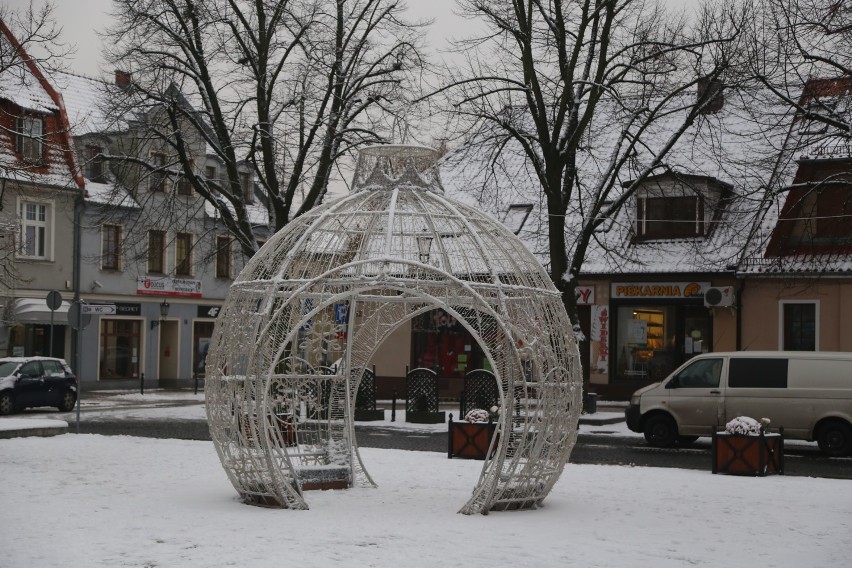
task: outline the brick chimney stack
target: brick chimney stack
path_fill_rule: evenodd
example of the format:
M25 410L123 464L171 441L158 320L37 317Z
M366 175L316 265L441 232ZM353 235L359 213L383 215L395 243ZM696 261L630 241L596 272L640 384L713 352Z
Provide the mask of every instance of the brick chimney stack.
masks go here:
M123 89L130 87L132 83L132 74L129 72L121 70L115 70L115 85Z

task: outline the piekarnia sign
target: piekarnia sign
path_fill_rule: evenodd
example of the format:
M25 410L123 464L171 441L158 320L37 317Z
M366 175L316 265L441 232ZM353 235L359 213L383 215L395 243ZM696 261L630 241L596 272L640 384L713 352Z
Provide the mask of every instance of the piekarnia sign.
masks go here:
M659 298L663 299L683 298L701 298L710 286L710 282L645 282L641 283L611 283L611 297L615 299L636 298Z
M157 279L145 277L139 277L137 280L137 295L144 295L171 296L189 297L198 298L202 297L202 285L200 280L163 278Z

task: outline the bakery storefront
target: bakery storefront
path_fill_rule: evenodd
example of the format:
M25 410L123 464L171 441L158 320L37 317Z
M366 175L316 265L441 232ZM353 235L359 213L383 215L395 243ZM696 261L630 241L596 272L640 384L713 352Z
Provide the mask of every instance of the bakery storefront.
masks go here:
M710 286L709 282L674 281L670 282L615 282L610 284L610 306L595 306L593 317L601 318L601 307L606 314L606 333L603 337L608 338L608 375L611 383L625 387L630 391L663 378L685 361L698 354L713 351L713 320L711 311L704 306L703 295ZM597 339L601 334L593 334Z

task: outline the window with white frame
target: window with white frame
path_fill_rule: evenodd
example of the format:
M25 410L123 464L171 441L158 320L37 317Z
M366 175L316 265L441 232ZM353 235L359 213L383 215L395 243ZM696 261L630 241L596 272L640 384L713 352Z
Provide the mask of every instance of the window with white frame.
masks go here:
M102 228L102 241L101 268L104 270L119 270L121 227L117 225L104 224Z
M50 243L52 219L50 204L30 202L22 202L20 211L21 225L21 247L20 252L22 256L26 257L46 260L50 258Z
M780 306L780 349L791 351L815 351L819 349L818 325L819 319L819 301L781 301Z
M24 116L17 119L16 151L20 154L21 159L27 162L35 163L39 163L43 162L43 146L44 126L43 119L30 116Z
M697 196L673 196L671 197L642 197L637 200L638 208L637 239L663 239L701 237L705 233L703 203Z

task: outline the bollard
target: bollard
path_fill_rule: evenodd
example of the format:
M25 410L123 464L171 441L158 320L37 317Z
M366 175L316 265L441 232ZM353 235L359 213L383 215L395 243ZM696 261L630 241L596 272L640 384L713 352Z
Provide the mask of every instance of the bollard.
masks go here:
M395 422L396 416L397 391L394 389L392 393L392 401L391 418L391 422Z
M144 395L144 377L145 377L144 373L141 373L140 378L140 394L143 395Z
M194 376L195 383L194 386L194 394L197 395L198 393L198 387L199 377L197 372Z

